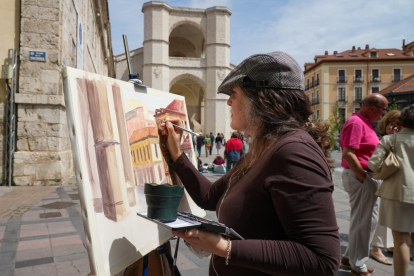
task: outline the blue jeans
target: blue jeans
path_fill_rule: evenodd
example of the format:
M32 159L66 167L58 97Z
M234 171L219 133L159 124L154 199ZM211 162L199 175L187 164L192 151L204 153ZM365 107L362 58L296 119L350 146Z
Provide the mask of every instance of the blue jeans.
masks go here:
M232 167L238 162L238 160L236 161L229 161L227 158L226 163L226 172L229 172Z
M201 155L201 147L197 147L198 157L202 156Z

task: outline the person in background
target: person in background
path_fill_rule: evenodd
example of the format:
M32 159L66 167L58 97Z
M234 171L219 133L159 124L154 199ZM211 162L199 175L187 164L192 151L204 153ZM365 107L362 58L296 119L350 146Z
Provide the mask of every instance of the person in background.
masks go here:
M204 139L204 143L205 147L206 157L208 157L210 152L210 148L212 147L212 143L210 138L207 134Z
M224 158L222 158L219 154L213 161L213 172L220 173L225 173L226 171L225 165L224 167L225 162Z
M193 149L195 153L196 151L196 144L197 146L196 136L195 135L191 135L193 144Z
M274 52L269 54L254 55L246 59L230 72L219 87L217 92L229 95L227 103L231 108L231 128L249 133L254 138L251 150L223 177L212 183L196 170L192 163L180 149L180 144L183 133L180 129L174 128L170 121L162 125L168 129L167 147L173 160L171 167L177 174L188 192L197 205L204 209L216 211L218 221L233 229L242 236L244 240L230 239L216 233L195 229L180 232L172 231L174 235L182 238L192 246L213 254L210 259L209 276L221 275L254 276L282 275L333 276L338 270L340 258L340 242L332 196L333 184L329 163L326 158L330 152L330 143L326 125L320 123L312 124L308 119L312 112L309 100L305 93L303 70L292 57L282 52ZM181 126L181 120L171 121ZM231 138L240 142L237 138Z
M204 137L202 132L200 130L199 136L197 138L197 148L198 156L201 157L201 149L204 144Z
M209 149L210 150L209 154L212 155L212 152L213 146L215 142L215 137L212 132L210 132L211 146Z
M384 255L381 248L387 248L387 250L392 252L393 248L393 244L392 233L390 229L379 224L378 223L373 236L372 243L372 248L370 254L372 258L381 263L387 265L392 265L391 260ZM380 134L380 140L383 136L393 134L397 131L397 132L402 129L402 127L399 122L399 117L401 113L399 110L392 110L387 113L381 120L378 125L378 129Z
M220 149L221 151L223 141L222 136L220 133L217 133L217 135L215 139L216 147L217 151L217 155L220 155Z
M377 192L377 196L381 197L381 202L379 214L379 224L391 229L394 240L394 248L393 252L394 258L394 276L407 276L410 260L410 245L414 240L414 171L413 167L414 161L414 105L410 105L402 110L399 118L399 122L403 128L398 133L384 136L369 161L368 165L371 170L375 172L380 171L383 163L390 151L390 146L395 138L395 146L394 153L400 164L400 168L393 174L383 181L383 183ZM394 127L395 131L398 128Z
M243 145L241 141L238 139L239 135L237 132L233 132L233 133L230 140L228 140L225 146L224 155L225 160L226 158L226 168L227 172L239 161L241 156L242 156Z
M340 139L340 143L342 150L342 160L341 164L344 169L342 175L343 186L346 192L348 192L351 212L349 231L349 241L348 245L340 264L351 269L351 273L355 276L370 276L375 270L371 267L367 267L365 263L369 259L371 241L378 221L378 213L379 199L375 194L382 181L373 178L367 164L379 141L372 123L379 120L388 111L388 102L385 97L378 93L374 93L365 97L362 102L362 106L359 112L354 114L347 120L342 129Z

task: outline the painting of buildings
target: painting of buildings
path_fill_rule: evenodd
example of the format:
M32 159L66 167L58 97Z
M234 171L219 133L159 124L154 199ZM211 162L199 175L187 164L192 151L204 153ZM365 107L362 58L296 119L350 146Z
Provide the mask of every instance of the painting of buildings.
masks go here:
M167 167L163 163L163 154L160 148L159 129L156 121L160 118L179 118L187 127L188 121L184 97L149 88L139 89L133 84L66 67L62 71L68 128L81 204L84 229L88 242L84 245L87 249L93 275L115 275L171 238L171 231L155 223L139 217L136 213L147 209L143 187L144 182L154 182L160 184L169 183ZM186 192L179 206L179 211L187 211L199 216L204 216L205 212L199 208ZM189 135L183 137L182 148L195 164L195 159L191 147Z

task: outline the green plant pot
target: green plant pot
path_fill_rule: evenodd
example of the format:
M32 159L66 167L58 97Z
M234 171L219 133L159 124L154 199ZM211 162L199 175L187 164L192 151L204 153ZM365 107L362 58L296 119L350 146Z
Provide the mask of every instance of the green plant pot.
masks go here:
M144 191L148 208L147 212L147 216L150 218L159 220L163 222L171 222L177 220L177 213L179 204L184 193L184 186L180 185L161 185L150 183L145 183Z

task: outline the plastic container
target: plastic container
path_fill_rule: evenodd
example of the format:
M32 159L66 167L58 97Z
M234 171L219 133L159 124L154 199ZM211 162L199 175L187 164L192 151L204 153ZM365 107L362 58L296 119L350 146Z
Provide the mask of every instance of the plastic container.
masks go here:
M177 213L179 204L184 193L184 185L168 185L170 184L160 185L152 183L145 183L144 190L145 195L148 208L147 212L147 216L150 218L159 220L163 222L174 222L177 218Z

